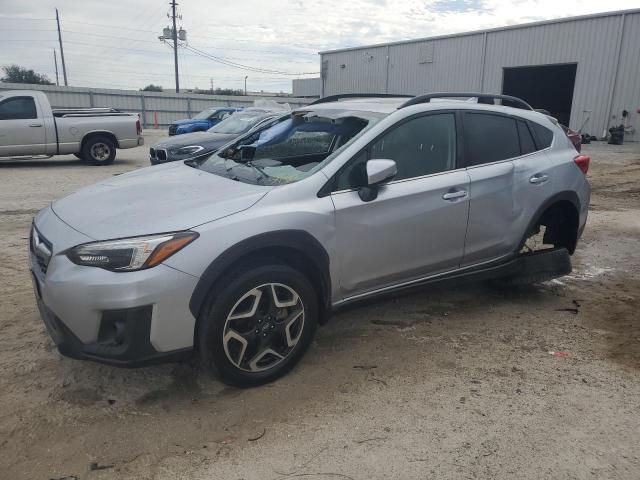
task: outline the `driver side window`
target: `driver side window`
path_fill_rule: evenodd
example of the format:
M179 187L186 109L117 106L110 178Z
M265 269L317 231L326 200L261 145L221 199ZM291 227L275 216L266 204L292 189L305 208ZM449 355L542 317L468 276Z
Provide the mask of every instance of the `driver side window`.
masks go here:
M456 159L456 140L455 117L453 113L439 113L413 118L391 129L376 140L366 149L355 157L339 172L334 185L333 191L358 188L366 184L366 162L370 159L390 159L395 161L399 172L393 180L403 180L447 171L455 169Z
M37 118L37 112L34 100L32 97L24 96L19 97L14 97L7 99L0 103L0 120L32 119Z

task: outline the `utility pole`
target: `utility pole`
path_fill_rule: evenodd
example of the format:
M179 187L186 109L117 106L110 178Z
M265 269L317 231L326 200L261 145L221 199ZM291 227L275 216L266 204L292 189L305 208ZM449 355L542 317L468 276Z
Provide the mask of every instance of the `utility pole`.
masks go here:
M59 42L61 53L61 58L62 66L64 81L65 86L68 86L66 68L64 56L62 39L61 34L59 16L58 10L56 7L56 17ZM177 62L176 64L176 73L177 71ZM175 16L174 18L174 26L175 24ZM174 12L175 14L175 9Z
M248 75L244 77L244 93L246 97L247 94L247 81Z
M214 91L213 86L213 79L211 76L210 81L211 89L211 93L212 95Z
M54 62L56 79L56 86L59 86L59 78L58 71L57 58L56 51L57 50L53 49Z
M178 38L178 34L176 26L176 7L177 5L175 0L172 0L170 4L172 8L172 14L173 30L172 34L174 46L174 55L175 77L176 93L179 93L179 84L178 61L178 43L177 45Z

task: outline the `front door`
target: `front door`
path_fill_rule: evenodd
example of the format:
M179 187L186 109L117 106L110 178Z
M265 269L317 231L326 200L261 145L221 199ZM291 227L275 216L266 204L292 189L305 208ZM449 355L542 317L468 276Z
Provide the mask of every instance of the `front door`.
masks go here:
M383 134L366 149L349 162L337 175L331 196L334 203L340 268L340 283L343 299L379 289L396 285L457 268L462 259L469 205L468 195L469 177L464 169L457 169L455 113L435 113L411 118ZM398 173L391 181L380 187L377 198L368 202L363 201L358 194L357 187L362 184L367 159L392 159L397 163Z
M38 118L34 99L30 96L18 96L0 100L0 156L40 155L45 153L46 143L45 129L43 119Z

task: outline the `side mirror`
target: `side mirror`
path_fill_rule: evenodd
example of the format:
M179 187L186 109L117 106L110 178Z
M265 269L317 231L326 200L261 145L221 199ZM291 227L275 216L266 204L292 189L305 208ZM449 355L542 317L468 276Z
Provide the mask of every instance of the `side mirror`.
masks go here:
M392 179L397 173L397 166L395 160L385 159L373 159L366 162L367 185L361 188L358 192L361 199L366 202L376 199L378 194L378 187L385 182Z
M383 159L374 159L367 161L366 166L368 186L377 185L393 178L397 173L397 166L395 160Z

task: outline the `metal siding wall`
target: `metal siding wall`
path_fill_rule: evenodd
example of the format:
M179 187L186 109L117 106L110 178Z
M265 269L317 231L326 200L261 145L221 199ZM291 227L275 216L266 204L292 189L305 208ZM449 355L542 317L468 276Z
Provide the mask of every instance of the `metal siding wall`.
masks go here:
M609 96L615 75L621 14L579 19L569 21L464 35L385 46L367 47L321 54L321 61L328 60L328 68L324 95L358 92L385 92L387 80L386 61L387 48L389 53L388 93L416 94L432 91L474 90L501 94L504 68L509 67L578 63L573 98L570 127L576 129L589 117L583 131L599 137L610 125L621 122L621 112L624 108L630 112L630 122L636 129L640 128L640 116L636 111L640 106L640 12L626 13L620 60L611 111L611 119L606 119L609 106ZM421 47L433 43L433 62L424 64L418 62ZM487 38L483 83L481 77L484 34ZM640 139L640 134L636 133L628 139ZM346 64L344 69L339 68L340 64Z
M387 54L387 47L372 48L341 52L321 56L321 60L328 60L327 77L325 81L324 96L340 93L385 93ZM345 64L345 69L339 66Z
M480 88L480 73L482 62L482 50L483 34L461 37L430 41L401 45L390 46L389 93L419 94L437 91L474 91ZM433 62L419 64L421 51L428 43L433 45Z
M484 90L488 92L500 93L502 89L503 68L508 67L572 63L578 63L573 100L570 127L576 130L589 115L590 119L583 130L599 137L604 127L608 106L608 93L614 75L616 46L620 17L612 16L583 20L489 33L487 43Z
M186 118L193 116L202 110L212 107L252 107L254 100L264 99L289 104L292 109L309 104L314 99L292 97L262 96L238 96L183 94L103 89L94 89L79 87L61 87L53 86L0 83L0 90L16 90L23 89L44 91L53 107L59 108L96 107L109 107L116 108L129 112L143 114L143 104L142 100L144 96L144 115L147 127L153 127L156 115L159 126L165 126L177 119ZM190 112L188 108L190 102Z
M637 111L640 107L640 14L627 14L625 20L625 27L623 36L620 62L611 113L610 125L622 123L622 110L629 110L629 124L633 126L636 131L631 134L626 134L625 139L640 141L640 115Z

